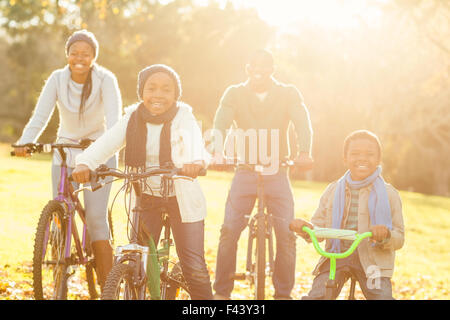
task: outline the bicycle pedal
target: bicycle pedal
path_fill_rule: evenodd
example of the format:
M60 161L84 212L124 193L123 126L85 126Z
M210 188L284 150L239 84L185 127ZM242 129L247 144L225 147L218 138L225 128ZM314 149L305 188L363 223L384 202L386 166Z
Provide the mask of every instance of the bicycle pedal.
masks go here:
M235 273L233 277L231 278L234 280L245 280L246 278L246 273Z

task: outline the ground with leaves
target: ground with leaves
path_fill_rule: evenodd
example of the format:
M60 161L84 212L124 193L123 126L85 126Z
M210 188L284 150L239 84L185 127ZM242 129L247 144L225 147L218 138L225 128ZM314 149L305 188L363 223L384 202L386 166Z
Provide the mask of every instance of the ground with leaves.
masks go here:
M39 155L30 159L18 159L9 157L9 149L4 144L0 146L0 299L18 300L33 299L31 263L35 230L40 212L50 196L50 164L49 157ZM450 199L408 192L401 192L406 230L406 239L404 247L397 252L395 270L393 280L393 294L396 299L450 299L449 285L450 263L448 257L450 218ZM220 229L223 219L223 210L232 175L228 173L208 172L208 176L199 179L208 200L208 213L205 230L205 251L211 279L214 280L217 249ZM296 282L292 295L294 299L299 299L309 291L313 279L311 273L319 258L312 247L299 238L297 244ZM296 216L308 219L314 211L326 184L300 181L294 181L293 188L296 204ZM126 218L123 212L123 198L119 197L113 211L115 234L115 245L126 244ZM236 281L232 299L252 299L252 292L247 281ZM82 280L73 278L72 283L76 291L68 298L75 299L88 299L88 294ZM244 231L239 244L238 259L238 269L243 272L245 265L246 230ZM269 280L267 284L268 299L272 299L273 287ZM348 284L338 298L345 299L348 289ZM363 298L360 290L357 286L357 298ZM113 187L116 192L120 186L117 182Z

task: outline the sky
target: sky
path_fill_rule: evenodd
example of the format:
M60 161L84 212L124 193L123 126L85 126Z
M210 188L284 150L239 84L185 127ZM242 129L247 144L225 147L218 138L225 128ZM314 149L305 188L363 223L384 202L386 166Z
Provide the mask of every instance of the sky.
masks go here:
M375 25L379 23L381 16L381 10L375 6L368 6L368 2L383 4L390 0L215 0L223 6L229 1L233 3L237 8L244 7L251 7L256 8L261 18L273 26L283 29L288 29L293 22L302 21L308 21L309 23L331 28L353 28L359 25L358 19L363 18L367 24ZM209 0L198 0L199 4L206 4Z

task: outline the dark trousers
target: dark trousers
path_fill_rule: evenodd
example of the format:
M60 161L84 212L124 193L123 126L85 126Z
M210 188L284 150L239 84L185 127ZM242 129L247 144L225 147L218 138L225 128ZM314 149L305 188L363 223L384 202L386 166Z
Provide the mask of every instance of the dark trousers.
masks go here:
M166 203L159 197L144 195L142 204L143 212L140 223L147 235L151 235L156 244L158 244L163 224L161 212L160 208L165 207L167 210L178 257L180 262L183 273L189 287L191 298L194 300L205 300L212 299L211 283L204 256L204 220L191 223L182 223L178 203L175 197L170 197Z
M253 211L257 194L257 174L251 171L243 170L238 170L233 179L226 204L224 222L222 226L218 251L214 289L216 293L225 296L230 296L234 286L234 281L232 277L236 271L237 244L241 233L249 221L244 217ZM267 208L272 215L276 241L276 253L273 277L272 278L275 290L275 298L289 298L295 281L296 237L289 229L289 223L294 217L294 200L288 176L286 170L280 170L276 175L263 176L264 192Z

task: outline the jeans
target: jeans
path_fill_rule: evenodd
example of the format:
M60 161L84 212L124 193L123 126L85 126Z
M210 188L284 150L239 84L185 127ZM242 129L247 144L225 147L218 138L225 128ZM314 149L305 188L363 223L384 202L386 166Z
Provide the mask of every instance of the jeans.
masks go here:
M83 190L84 205L86 216L86 220L87 228L91 242L102 240L110 240L110 233L108 221L108 202L112 184L106 184L104 187L94 192ZM52 165L52 184L53 198L57 198L58 192L61 169L61 167L56 165ZM106 163L107 166L111 168L117 168L117 157L113 155ZM68 176L70 176L74 168L68 168ZM73 182L74 189L78 188L79 184ZM107 181L111 179L109 178L104 180Z
M337 289L334 290L333 295L333 299L336 299L345 283L350 277L351 275L349 271L355 276L363 293L367 300L392 300L392 287L390 278L384 277L377 278L378 281L368 281L365 273L359 259L358 253L356 250L353 254L346 258L342 259L337 259L335 280L337 283ZM325 298L326 288L326 283L329 277L329 260L320 267L320 273L314 279L311 290L307 296L302 297L303 300L322 300Z
M183 275L187 282L192 300L208 300L212 299L211 283L204 256L204 220L191 223L182 223L180 213L176 197L170 197L167 203L164 203L162 198L143 194L142 205L143 212L140 217L140 224L147 235L151 235L155 243L158 244L162 227L162 216L160 208L165 207L168 213L170 225L175 243L177 254L179 258Z
M294 217L294 201L288 175L286 170L280 170L276 175L263 175L264 195L267 211L273 216L273 224L276 240L276 254L274 264L274 270L272 279L275 290L275 298L289 298L295 281L296 241L294 233L289 230L289 223ZM217 257L216 272L214 287L216 293L226 297L230 296L234 286L234 282L232 278L236 271L236 264L237 246L241 233L247 225L248 219L244 217L251 213L255 204L257 194L257 172L238 169L233 179L226 204L224 222L222 226Z

